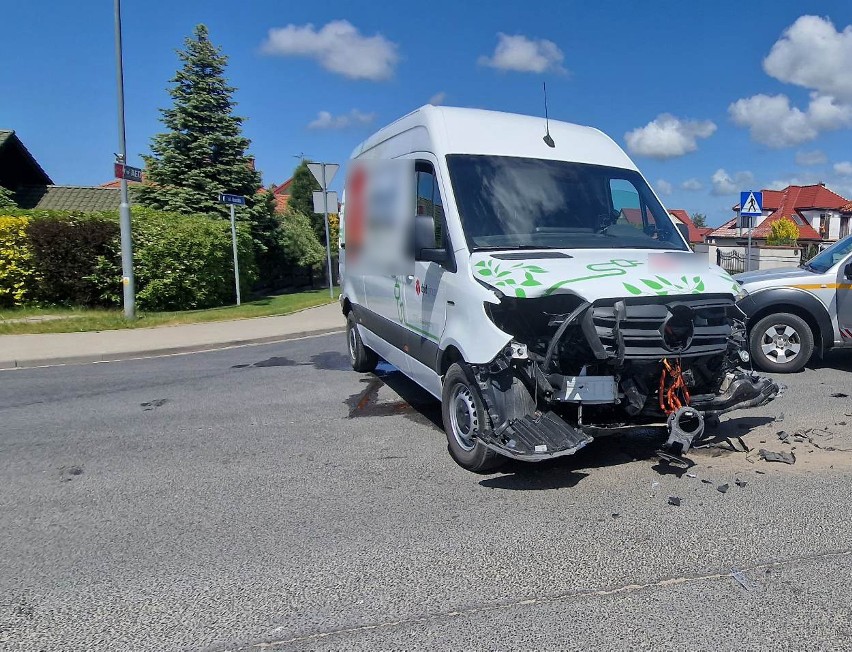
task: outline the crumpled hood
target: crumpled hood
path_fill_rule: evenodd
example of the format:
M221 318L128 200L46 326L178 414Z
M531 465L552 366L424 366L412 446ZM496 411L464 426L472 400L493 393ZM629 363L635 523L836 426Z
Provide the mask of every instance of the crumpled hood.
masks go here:
M759 270L737 274L734 278L748 287L748 284L778 281L795 281L805 279L811 279L818 275L803 268L783 268L763 270Z
M471 256L472 269L476 278L510 296L533 298L560 293L574 293L591 302L600 299L627 297L709 293L737 295L741 288L729 274L716 265L710 265L704 256L685 252L672 252L636 249L570 250L474 252Z

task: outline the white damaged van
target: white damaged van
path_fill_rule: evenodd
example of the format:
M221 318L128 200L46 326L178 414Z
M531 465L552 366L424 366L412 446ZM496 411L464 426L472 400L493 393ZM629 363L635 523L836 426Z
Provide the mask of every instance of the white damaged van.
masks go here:
M747 360L744 316L734 302L742 289L725 271L697 257L632 161L614 141L597 129L525 116L471 109L425 106L380 130L355 149L348 173L341 216L340 269L349 354L355 371L372 371L382 357L441 401L449 451L458 464L475 472L493 469L508 458L535 462L576 452L598 436L636 425L667 424L670 435L659 454L678 463L709 420L732 410L765 404L779 393L779 385L740 368ZM373 175L400 191L401 201L375 202L383 183L364 181L371 164L393 166L399 182L387 183L393 175ZM396 241L382 228L391 212L399 217Z

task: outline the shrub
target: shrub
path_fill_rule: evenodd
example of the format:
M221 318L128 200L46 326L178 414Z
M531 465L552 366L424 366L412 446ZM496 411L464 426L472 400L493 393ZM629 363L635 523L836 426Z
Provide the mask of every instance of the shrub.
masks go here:
M109 216L67 213L63 214L38 214L30 220L27 229L29 244L32 249L35 267L41 280L35 291L35 298L45 303L84 305L114 305L114 293L106 292L97 282L96 268L105 260L114 258L116 254L115 246L119 231L117 221Z
M784 246L782 245L796 246L799 235L799 228L789 217L785 217L770 224L770 232L767 238L767 244L774 246Z
M212 307L232 302L234 298L233 256L229 221L216 216L172 214L134 206L132 211L135 280L138 306L142 310L179 310ZM6 218L24 224L23 231L8 248L30 252L32 273L24 279L24 292L17 304L30 300L59 304L119 306L122 299L120 241L117 211L93 214L74 213L65 211L29 211L10 209L11 214L18 216ZM258 276L249 224L237 223L237 234L242 290L246 292ZM5 249L3 232L0 228L0 248ZM2 265L9 256L3 255Z
M134 262L139 308L146 310L181 310L214 307L232 302L235 298L232 245L229 222L223 219L204 216L180 216L142 210L134 221ZM253 242L248 224L237 224L238 255L240 263L241 291L246 292L255 281L257 273L253 250Z
M30 300L38 278L33 262L33 255L27 239L27 226L30 219L20 216L0 216L0 306L9 307L19 306Z
M14 196L12 191L0 185L0 208L14 208L17 206L14 200Z
M310 218L299 212L289 212L282 217L282 247L288 264L303 267L315 267L321 265L325 259L325 250L316 235Z

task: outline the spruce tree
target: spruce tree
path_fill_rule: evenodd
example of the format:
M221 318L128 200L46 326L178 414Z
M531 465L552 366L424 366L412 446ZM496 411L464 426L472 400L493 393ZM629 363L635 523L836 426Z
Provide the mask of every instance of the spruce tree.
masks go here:
M247 207L237 209L237 219L250 221L262 277L279 249L278 223L274 217L274 199L270 193L261 192L261 174L254 169L253 160L246 153L251 141L242 135L243 118L234 114L233 87L229 85L225 76L227 57L211 42L206 25L197 25L192 36L186 39L184 49L177 52L182 66L171 80L170 94L173 100L172 108L161 109L163 123L168 130L153 137L151 145L152 155L144 157L146 183L138 192L139 201L144 205L163 210L189 214L194 213L227 216L230 209L217 201L220 192L246 196Z

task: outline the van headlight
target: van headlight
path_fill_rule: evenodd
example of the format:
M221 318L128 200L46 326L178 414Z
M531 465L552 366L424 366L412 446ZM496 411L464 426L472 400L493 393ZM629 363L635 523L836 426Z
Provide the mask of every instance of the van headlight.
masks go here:
M742 300L747 297L749 293L748 292L741 283L739 289L735 296L735 300L738 302Z

